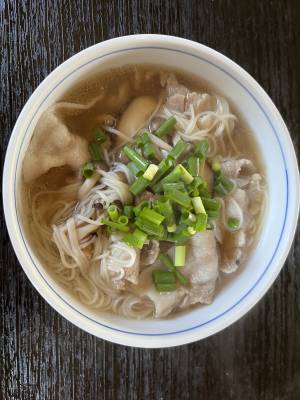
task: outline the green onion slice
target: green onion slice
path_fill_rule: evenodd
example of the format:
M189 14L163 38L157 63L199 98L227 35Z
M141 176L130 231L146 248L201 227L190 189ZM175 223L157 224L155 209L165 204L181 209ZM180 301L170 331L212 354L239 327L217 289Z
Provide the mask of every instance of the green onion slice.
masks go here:
M93 175L94 171L95 167L94 169L94 164L91 162L86 162L82 167L82 174L85 178L89 178Z

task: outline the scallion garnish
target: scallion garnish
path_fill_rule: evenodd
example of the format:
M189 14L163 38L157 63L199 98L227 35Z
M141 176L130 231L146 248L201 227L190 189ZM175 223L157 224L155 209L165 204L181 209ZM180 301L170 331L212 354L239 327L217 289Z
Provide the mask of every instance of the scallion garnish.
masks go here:
M133 206L127 205L125 205L123 211L125 216L126 215L129 219L133 218L134 215L133 210Z
M173 273L169 271L158 270L154 270L152 273L152 277L154 284L156 288L159 292L165 292L172 291L176 290L176 281L175 277Z
M193 176L187 171L183 165L179 164L178 167L180 168L181 172L181 177L180 175L181 179L185 182L183 183L190 184L194 180Z
M169 271L159 270L155 270L152 272L152 276L154 283L174 283L176 282L175 277L173 273Z
M220 208L220 202L216 199L206 198L202 197L202 202L206 211L218 211Z
M132 194L136 196L137 195L144 191L149 184L149 181L142 176L140 176L129 186L129 190Z
M143 173L143 172L134 162L130 161L127 165L127 166L132 173L133 175L137 177L142 175Z
M206 211L202 201L201 197L194 197L192 198L192 202L194 209L194 210L196 214L200 214L202 213L206 214Z
M194 157L189 157L188 162L188 170L190 174L194 177L196 177L199 175L200 167L200 159L197 157L196 157L192 156Z
M147 239L147 234L138 229L135 229L134 232L127 235L122 238L123 242L124 242L131 247L135 247L141 249L142 249L144 244Z
M180 156L185 150L187 147L187 143L180 139L176 144L173 149L169 152L168 157L173 158L171 159L177 160Z
M187 193L184 193L178 190L173 190L172 192L168 192L165 196L174 202L187 209L190 209L191 207L191 199L188 195Z
M231 192L234 188L235 186L233 182L223 174L221 174L215 179L215 183L214 188L217 193L222 196L224 196Z
M174 189L185 192L186 190L185 186L183 182L168 182L161 185L163 186L163 190L165 193L169 191L176 190Z
M184 226L180 226L176 232L170 237L170 240L178 244L182 244L184 243L192 237L193 235L188 229L188 227Z
M183 267L185 264L186 250L186 246L182 245L178 245L180 246L175 246L175 250L174 265L177 267Z
M91 162L86 162L82 167L82 174L85 178L89 178L93 175L94 171L95 167L94 169L94 164Z
M122 224L118 222L110 221L111 220L102 219L101 222L102 224L112 228L113 229L118 230L123 232L127 232L129 231L129 227Z
M99 148L97 143L90 143L88 147L90 155L91 155L91 159L94 161L100 161L102 158L102 156Z
M205 140L201 140L196 147L194 154L202 160L204 160L208 151L209 147L209 143L208 143L207 139L203 139Z
M171 117L165 121L155 132L155 135L161 138L165 136L170 133L176 124L176 122L177 122L175 117Z
M155 224L155 225L159 225L163 222L165 218L164 216L149 208L143 208L139 214L139 217L143 219L145 219Z
M219 161L217 160L213 160L211 164L211 169L212 167L213 172L218 173L221 171L221 165Z
M101 143L105 142L106 140L106 136L102 129L100 128L95 128L93 134L94 132L94 137L96 142L100 144Z
M206 230L207 225L208 215L203 213L201 213L196 216L196 221L194 225L194 229L197 231L202 231Z
M141 230L148 234L148 235L152 236L161 240L164 236L165 232L164 228L162 225L158 225L143 218L137 217L135 221L136 226Z
M146 158L150 160L154 160L156 157L156 153L154 145L150 142L145 144L143 149L143 153Z
M227 220L227 224L229 229L232 230L237 230L239 229L241 224L239 219L234 217L229 217Z
M167 174L173 166L173 162L171 159L167 158L166 158L159 163L158 167L159 167L158 171L153 180L151 183L151 187L153 187L156 182L157 182Z
M149 162L142 156L137 152L133 149L128 146L124 146L123 151L123 152L131 161L135 163L138 168L143 171L145 171L147 168L149 164Z
M182 274L174 265L172 261L169 256L164 254L160 254L159 259L168 269L169 271L173 272L175 276L181 284L186 285L188 282L188 280L185 275Z
M157 205L160 212L165 218L165 222L167 227L167 231L171 233L176 231L176 226L177 228L176 221L174 211L172 206L170 200L163 197L162 197L158 200Z
M155 286L158 292L168 292L175 291L176 289L176 283L156 283Z
M136 143L138 146L143 148L146 144L150 142L150 140L149 136L147 132L143 132L143 133L139 135L136 139Z
M192 213L186 210L184 210L181 215L181 219L180 222L186 225L190 226L194 226L194 225L196 221L196 216Z
M121 215L120 217L119 215L118 222L118 223L124 226L126 226L128 224L129 220L127 216L123 215Z
M116 221L117 221L119 216L119 212L117 206L112 204L112 205L109 206L107 212L108 210L108 214L111 220L115 222Z
M158 166L154 164L150 164L144 173L143 176L146 180L151 181L152 181L158 171L159 167Z

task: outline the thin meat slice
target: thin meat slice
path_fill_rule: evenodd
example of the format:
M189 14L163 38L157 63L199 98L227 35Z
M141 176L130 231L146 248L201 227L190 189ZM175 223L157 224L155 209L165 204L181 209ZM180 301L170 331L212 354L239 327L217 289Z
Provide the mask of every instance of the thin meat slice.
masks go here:
M87 140L71 133L68 128L57 113L59 103L44 112L40 118L35 128L32 138L25 155L23 163L23 174L25 182L31 182L47 172L52 168L68 165L75 170L81 167L81 165L89 159L88 144Z
M139 285L133 289L134 293L141 297L148 299L153 302L154 306L154 317L159 318L165 317L173 311L177 307L178 307L183 298L184 293L178 289L171 292L161 293L157 291L152 281L152 272L158 267L154 266L150 266L143 271L140 275L139 280Z
M191 289L187 289L187 293L181 307L185 307L192 304L199 303L203 303L208 304L212 302L216 281L218 277L218 256L215 237L213 231L203 231L205 232L200 232L193 236L187 245L187 256L185 266L182 270L183 274L188 277L191 285Z
M245 177L250 175L254 172L255 168L254 165L251 160L245 159L226 159L221 162L221 165L223 173L228 177L233 179Z

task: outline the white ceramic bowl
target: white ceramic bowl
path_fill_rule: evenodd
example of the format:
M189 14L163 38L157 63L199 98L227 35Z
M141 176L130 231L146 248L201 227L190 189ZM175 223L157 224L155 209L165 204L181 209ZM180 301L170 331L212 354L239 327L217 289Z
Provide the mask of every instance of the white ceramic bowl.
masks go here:
M253 307L269 288L277 276L281 269L291 246L297 223L299 203L299 174L293 146L287 129L278 111L268 96L253 78L234 62L217 52L198 43L175 37L155 35L137 35L118 38L100 43L80 52L55 69L38 87L27 102L18 119L10 139L5 162L3 184L3 198L6 221L11 240L18 258L25 272L33 284L46 301L62 315L77 326L101 338L121 344L140 347L166 347L184 344L204 338L223 329L237 320ZM85 76L97 66L100 71L130 63L156 63L178 68L202 77L228 98L249 124L261 149L266 169L269 197L262 230L256 247L242 272L231 281L216 297L211 305L197 308L179 315L175 318L162 320L139 321L122 318L111 314L92 311L81 304L58 285L39 262L30 246L24 233L18 207L22 160L36 123L43 110L53 103L79 78Z

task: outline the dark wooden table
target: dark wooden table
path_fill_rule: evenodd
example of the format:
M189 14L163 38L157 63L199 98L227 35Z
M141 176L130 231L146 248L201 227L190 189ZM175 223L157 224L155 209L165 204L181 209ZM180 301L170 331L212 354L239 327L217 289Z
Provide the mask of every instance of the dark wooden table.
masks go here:
M96 338L78 329L55 312L32 287L22 270L15 256L7 234L3 215L0 215L1 230L0 265L0 399L63 399L138 399L295 400L300 399L300 274L299 270L300 254L299 229L295 242L285 266L273 286L260 303L238 322L217 335L196 343L176 348L157 350L134 349L112 344ZM300 0L234 0L174 1L111 0L107 1L77 0L0 0L0 110L1 164L3 164L6 147L15 121L25 102L36 87L55 67L78 51L100 41L122 35L137 33L160 33L176 35L199 41L225 54L240 64L264 87L280 110L290 130L296 148L299 152L300 108Z

